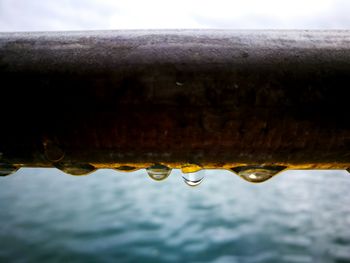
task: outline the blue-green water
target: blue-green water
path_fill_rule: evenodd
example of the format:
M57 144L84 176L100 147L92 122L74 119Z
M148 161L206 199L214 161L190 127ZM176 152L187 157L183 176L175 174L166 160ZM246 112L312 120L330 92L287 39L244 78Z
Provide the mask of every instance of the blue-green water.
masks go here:
M160 182L153 181L142 171L130 173L119 173L108 170L100 170L88 177L75 177L66 175L54 169L23 169L14 175L0 179L0 262L185 262L211 262L215 263L238 262L350 262L350 174L344 171L288 171L262 184L251 184L226 171L210 171L201 185L195 189L184 185L179 171L174 171L167 180Z

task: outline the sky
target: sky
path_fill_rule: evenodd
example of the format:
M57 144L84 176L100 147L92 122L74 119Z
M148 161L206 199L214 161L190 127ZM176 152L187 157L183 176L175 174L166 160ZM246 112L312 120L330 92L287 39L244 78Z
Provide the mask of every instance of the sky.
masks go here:
M246 0L217 0L213 1L195 0L176 0L171 1L161 0L0 0L0 31L6 32L11 31L49 31L72 30L135 29L211 28L218 29L350 29L350 0L344 0Z

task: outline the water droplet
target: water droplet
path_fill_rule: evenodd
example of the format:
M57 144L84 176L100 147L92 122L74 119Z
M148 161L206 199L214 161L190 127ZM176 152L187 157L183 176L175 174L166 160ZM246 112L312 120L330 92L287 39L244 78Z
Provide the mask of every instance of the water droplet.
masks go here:
M170 174L172 169L166 166L160 164L156 164L152 166L147 168L146 170L148 174L153 180L160 181L166 179Z
M18 169L17 167L11 164L5 163L0 163L0 176L7 176L12 174L16 172Z
M49 161L53 162L57 162L61 161L64 157L64 151L60 148L58 144L53 142L50 140L45 140L43 144L44 146L44 152L45 156Z
M187 164L183 164L181 168L181 171L184 173L192 173L202 170L202 166L196 164L188 163Z
M123 166L120 166L113 169L124 172L132 172L138 170L139 168L131 166L126 166L127 165Z
M205 170L200 170L200 171L189 173L183 173L182 176L184 180L184 182L188 185L192 187L198 186L203 180L205 176Z
M242 178L249 182L256 183L260 183L265 181L271 178L286 168L285 166L240 166L242 167L237 167L230 169L239 175Z
M68 174L78 176L90 174L92 172L96 170L95 167L89 164L75 163L59 163L55 164L55 167L64 172Z

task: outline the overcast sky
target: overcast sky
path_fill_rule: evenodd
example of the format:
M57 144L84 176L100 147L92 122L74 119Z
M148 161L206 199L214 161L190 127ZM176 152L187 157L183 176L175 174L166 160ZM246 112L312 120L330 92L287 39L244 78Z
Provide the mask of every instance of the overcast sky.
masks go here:
M350 0L217 0L213 1L193 0L175 0L171 1L161 0L0 0L0 31L25 31L70 30L111 29L188 28L222 28L245 29L335 29L350 29Z

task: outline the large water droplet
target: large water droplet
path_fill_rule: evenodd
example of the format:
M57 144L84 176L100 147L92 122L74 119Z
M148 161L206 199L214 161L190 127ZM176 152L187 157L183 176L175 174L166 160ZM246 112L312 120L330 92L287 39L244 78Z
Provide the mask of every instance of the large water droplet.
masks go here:
M147 168L146 170L148 174L153 180L160 181L166 179L170 174L172 169L166 166L160 164L156 164L152 166Z
M12 174L16 172L18 169L17 167L11 164L5 163L0 163L0 176L7 176Z
M124 172L132 172L138 170L139 168L133 166L129 166L125 165L124 166L120 166L113 169Z
M89 164L77 163L57 163L56 165L55 163L55 167L68 174L77 176L86 175L91 173L96 170L95 167Z
M198 186L203 180L205 176L205 170L200 170L200 171L189 173L183 173L182 176L184 180L184 182L188 185L192 187Z
M249 182L256 183L260 183L265 181L271 178L286 168L285 166L240 166L242 167L237 167L230 169L239 175L240 177Z

